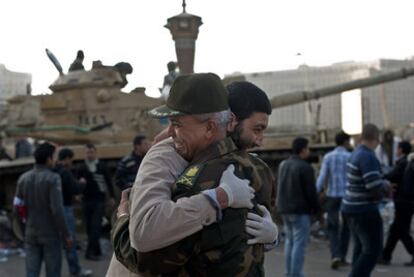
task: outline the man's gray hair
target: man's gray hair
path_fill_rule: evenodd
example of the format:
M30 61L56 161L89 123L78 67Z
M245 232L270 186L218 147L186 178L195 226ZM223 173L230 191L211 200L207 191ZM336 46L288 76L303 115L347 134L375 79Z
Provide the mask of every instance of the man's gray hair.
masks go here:
M230 109L222 111L213 113L197 114L193 115L193 117L202 122L210 119L216 122L217 125L220 131L224 131L224 133L227 129L227 124L229 123L230 117L230 113L231 115Z

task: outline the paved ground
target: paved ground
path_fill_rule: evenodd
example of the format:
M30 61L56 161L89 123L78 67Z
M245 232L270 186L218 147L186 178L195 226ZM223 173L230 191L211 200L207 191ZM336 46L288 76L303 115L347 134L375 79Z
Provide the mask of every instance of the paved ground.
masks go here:
M313 239L306 253L305 268L305 275L308 277L323 277L346 276L349 271L349 267L343 268L337 271L332 271L329 267L329 256L328 245L326 241ZM392 266L377 266L371 277L393 276L391 277L410 277L414 276L414 268L403 267L403 263L411 259L399 243L395 253ZM266 254L266 276L283 276L283 245ZM0 263L0 277L24 277L24 258L16 256L11 256L8 261L4 263ZM82 265L87 268L93 269L96 277L104 277L107 269L111 255L111 251L109 243L106 239L101 242L106 253L103 260L98 262L93 262L84 260L82 255L80 255ZM63 277L68 276L68 272L66 262L64 262L63 269Z

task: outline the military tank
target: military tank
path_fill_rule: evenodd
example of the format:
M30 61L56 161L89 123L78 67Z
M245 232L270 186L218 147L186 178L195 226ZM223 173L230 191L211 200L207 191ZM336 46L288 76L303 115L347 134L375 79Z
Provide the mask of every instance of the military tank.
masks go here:
M89 142L99 144L130 142L136 134L143 133L150 137L154 136L161 128L160 124L147 116L147 110L160 105L162 100L145 96L145 88L138 88L128 93L121 90L126 84L126 74L133 71L131 66L129 71L120 69L119 64L112 66L105 66L98 61L94 62L91 70L74 70L64 74L58 61L51 52L47 50L48 55L58 70L60 76L49 86L53 94L35 95L25 95L12 98L8 101L7 114L0 123L0 129L8 137L23 136L53 141L62 144L77 144ZM124 65L128 63L119 63Z
M75 151L75 160L83 159L85 143L93 143L97 146L99 158L108 160L113 169L119 159L131 151L133 137L139 134L144 134L150 139L164 128L159 120L154 120L147 115L147 111L162 104L163 100L149 97L145 95L145 88L137 88L126 94L122 89L127 83L126 75L132 72L132 67L126 63L119 63L114 66L106 66L98 61L94 62L90 70L75 70L63 73L62 67L52 52L46 50L48 56L55 66L59 73L58 77L49 87L52 93L40 95L22 95L14 97L8 100L6 112L0 118L0 132L2 137L9 141L16 139L31 137L36 140L46 140L69 147ZM6 191L7 203L11 203L9 198L13 195L15 182L20 174L31 168L34 162L31 157L9 161L4 160L0 161L0 190Z

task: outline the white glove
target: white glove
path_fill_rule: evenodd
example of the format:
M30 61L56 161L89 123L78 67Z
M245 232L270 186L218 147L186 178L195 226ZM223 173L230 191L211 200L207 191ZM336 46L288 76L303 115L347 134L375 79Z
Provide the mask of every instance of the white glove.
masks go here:
M273 221L271 217L270 213L266 208L266 207L262 205L258 205L258 208L264 213L263 217L253 213L248 213L246 224L246 232L254 237L254 238L248 240L246 244L270 244L275 242L278 236L278 227Z
M251 200L254 198L254 192L255 192L253 188L249 186L250 181L246 179L241 179L237 177L234 173L235 168L233 164L230 164L227 168L223 173L221 178L219 187L221 187L226 193L228 197L228 207L237 208L249 208L249 209L253 208L253 204Z

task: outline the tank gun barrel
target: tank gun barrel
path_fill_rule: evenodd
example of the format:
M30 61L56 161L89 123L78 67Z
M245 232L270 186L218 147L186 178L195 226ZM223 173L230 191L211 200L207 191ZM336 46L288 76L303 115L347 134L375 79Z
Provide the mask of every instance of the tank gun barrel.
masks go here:
M58 71L60 75L63 75L63 71L62 67L60 63L56 57L50 50L46 48L45 50L48 57L54 65L55 67Z
M394 81L412 76L414 75L414 68L402 68L402 69L388 73L386 73L376 76L359 79L336 85L326 87L314 90L306 91L300 91L279 95L274 97L270 100L272 108L278 108L296 104L310 100L317 99L337 94L354 89L367 87L372 86L383 83Z

